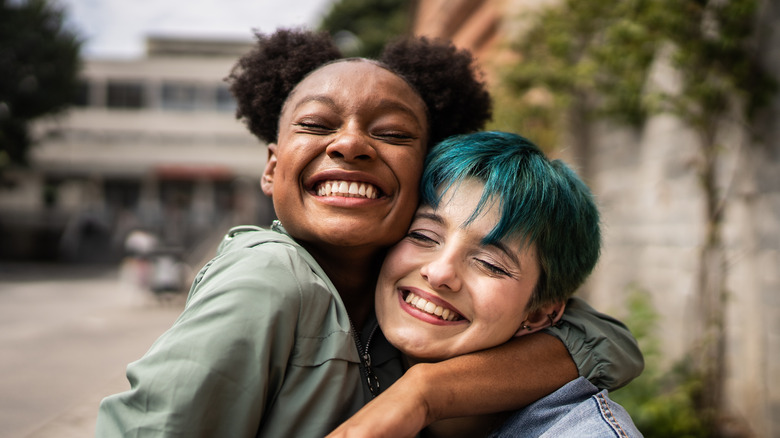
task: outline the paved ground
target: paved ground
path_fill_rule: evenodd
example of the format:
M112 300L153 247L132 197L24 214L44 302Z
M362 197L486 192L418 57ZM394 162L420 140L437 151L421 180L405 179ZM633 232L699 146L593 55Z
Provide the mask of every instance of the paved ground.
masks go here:
M182 308L183 297L164 303L120 279L119 270L107 268L0 264L0 438L94 437L94 423L99 402L104 396L129 388L123 373L127 363L139 358L159 335L170 326Z

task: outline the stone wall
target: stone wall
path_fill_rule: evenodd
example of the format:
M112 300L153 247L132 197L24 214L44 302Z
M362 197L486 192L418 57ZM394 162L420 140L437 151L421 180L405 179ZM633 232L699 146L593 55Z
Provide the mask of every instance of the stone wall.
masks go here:
M699 184L692 164L698 157L695 135L671 116L655 116L640 133L624 132L608 126L600 126L587 173L603 213L605 242L602 260L584 291L596 307L618 315L625 314L623 302L632 286L648 291L660 315L659 334L668 363L682 359L696 338L695 324L697 312L696 289L699 249L703 240L704 208ZM780 432L780 122L780 96L776 96L750 127L733 124L720 126L721 163L719 175L724 196L724 241L727 252L727 368L726 395L729 408L745 420L755 436L778 436ZM759 38L764 64L780 79L780 5L765 2L761 16Z

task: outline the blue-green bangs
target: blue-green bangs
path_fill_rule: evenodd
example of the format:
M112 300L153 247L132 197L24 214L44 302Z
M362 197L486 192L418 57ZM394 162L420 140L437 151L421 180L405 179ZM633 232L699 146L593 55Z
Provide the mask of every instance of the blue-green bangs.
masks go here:
M501 217L498 223L484 239L486 244L494 243L507 237L519 237L529 244L535 244L542 272L540 296L532 297L532 304L540 305L567 297L579 286L590 273L598 260L600 249L599 215L590 190L569 167L559 160L551 161L532 143L519 135L501 132L481 132L472 134L450 137L432 149L428 155L421 183L421 202L436 209L446 191L468 178L475 178L485 185L479 204L471 216L470 221L476 219L482 210L493 202L498 202Z

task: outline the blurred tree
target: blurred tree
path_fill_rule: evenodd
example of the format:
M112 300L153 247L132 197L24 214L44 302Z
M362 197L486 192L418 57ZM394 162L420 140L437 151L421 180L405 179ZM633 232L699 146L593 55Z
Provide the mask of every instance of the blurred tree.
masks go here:
M44 115L59 112L73 102L77 88L77 77L81 42L75 34L64 28L64 11L51 5L45 0L0 0L0 174L10 165L22 165L27 163L27 152L31 142L28 125L30 121Z
M505 86L520 95L521 107L511 116L521 122L530 138L540 138L553 144L561 144L560 133L568 133L571 146L581 159L587 178L591 122L595 116L639 127L650 113L672 112L698 135L700 158L694 165L701 182L705 210L705 236L700 253L698 295L700 307L699 334L694 352L696 368L701 374L702 384L695 401L699 413L711 429L708 434L718 436L720 422L726 420L723 406L725 371L725 282L727 267L722 239L723 207L726 195L721 192L717 172L719 156L718 124L731 118L747 123L756 110L771 99L776 89L775 81L759 65L752 46L758 0L564 0L549 9L543 10L515 46L523 61L504 73ZM647 80L654 62L673 67L676 84L665 89Z
M386 43L394 37L408 33L411 14L410 8L411 0L337 0L323 19L319 28L333 34L345 55L350 56L377 57Z

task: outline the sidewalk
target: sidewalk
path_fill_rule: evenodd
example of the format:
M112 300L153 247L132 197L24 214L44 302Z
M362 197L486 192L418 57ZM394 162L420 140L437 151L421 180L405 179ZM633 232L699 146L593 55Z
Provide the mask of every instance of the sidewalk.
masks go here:
M127 364L143 355L157 337L173 323L183 307L183 295L170 302L160 303L152 295L120 281L117 269L79 267L14 265L0 264L0 352L0 438L94 437L94 426L99 402L105 396L129 388L124 372Z

